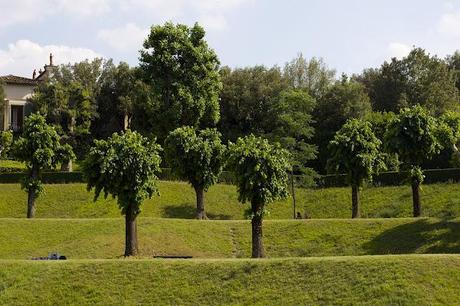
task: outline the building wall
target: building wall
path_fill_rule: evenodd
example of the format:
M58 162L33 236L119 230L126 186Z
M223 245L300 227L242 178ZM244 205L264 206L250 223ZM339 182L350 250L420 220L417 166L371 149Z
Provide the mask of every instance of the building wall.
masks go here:
M4 113L0 115L4 119L0 121L0 123L4 123L0 126L0 130L5 130L9 128L11 123L11 105L16 105L25 106L27 102L27 99L31 98L35 87L31 85L27 85L5 84L4 89L5 95L7 102L4 108Z

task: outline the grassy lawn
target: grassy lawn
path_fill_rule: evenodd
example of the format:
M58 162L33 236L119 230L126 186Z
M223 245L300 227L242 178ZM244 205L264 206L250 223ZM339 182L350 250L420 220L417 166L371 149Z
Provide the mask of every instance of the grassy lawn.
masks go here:
M111 198L103 199L93 202L93 193L88 193L84 184L69 184L67 185L45 185L45 194L41 195L37 202L37 217L46 218L96 218L119 217L120 215L116 202ZM298 210L303 214L305 210L311 218L351 218L351 193L349 188L328 188L326 189L300 189L296 191ZM174 218L194 218L195 212L195 195L193 190L188 184L180 182L168 182L164 181L159 183L161 196L146 201L143 206L142 216L147 217ZM367 218L392 217L410 217L412 213L411 191L409 186L365 188L362 193L362 216ZM422 186L422 214L427 217L450 218L460 216L460 184L435 184ZM240 204L237 200L237 192L234 186L221 184L211 187L209 191L205 196L206 208L209 219L245 219L245 210L250 206ZM20 188L19 184L0 184L0 217L25 217L26 207L26 195ZM276 219L285 219L292 218L292 200L288 199L281 202L273 203L268 207L271 213L267 218Z
M0 305L78 305L87 304L110 305L168 304L183 305L224 304L290 305L311 304L423 305L444 304L454 305L460 303L460 255L411 255L407 256L372 256L358 257L293 259L245 260L86 260L58 262L0 261Z
M400 219L337 220L267 220L264 224L264 240L267 256L271 258L287 257L338 256L349 255L455 253L460 253L460 219L445 221L437 219ZM124 221L120 217L111 219L0 219L0 259L27 259L46 255L50 252L57 251L73 259L110 259L119 258L124 252ZM250 257L250 221L207 221L140 218L138 222L140 249L140 258L150 258L154 255L186 255L203 258L221 258Z
M17 171L21 171L25 169L25 167L24 163L16 161L10 160L4 160L0 159L0 168L4 168L11 169L11 170L16 169Z

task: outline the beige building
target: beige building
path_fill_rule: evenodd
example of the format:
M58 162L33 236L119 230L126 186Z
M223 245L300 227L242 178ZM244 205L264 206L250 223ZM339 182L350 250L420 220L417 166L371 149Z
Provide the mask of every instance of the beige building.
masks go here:
M31 107L28 101L32 96L37 85L48 78L54 66L53 63L53 57L51 53L49 64L44 66L44 70L39 70L38 77L35 69L31 78L12 75L0 76L0 81L4 87L5 99L3 107L0 111L0 130L12 130L16 132L21 130L24 121L24 117L31 111Z

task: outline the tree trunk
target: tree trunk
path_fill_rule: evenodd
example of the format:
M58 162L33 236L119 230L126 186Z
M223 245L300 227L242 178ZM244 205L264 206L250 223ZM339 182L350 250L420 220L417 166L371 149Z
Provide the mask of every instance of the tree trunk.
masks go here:
M263 243L263 234L262 230L263 216L263 204L252 201L251 205L253 214L252 223L252 258L261 258L265 257Z
M35 200L37 196L37 194L35 188L29 188L28 191L28 197L27 214L27 218L34 218L35 214ZM30 172L31 178L30 176L31 180L37 180L39 176L39 174L37 166L33 165L32 164L31 174Z
M296 199L295 192L294 175L292 169L291 172L291 188L293 203L293 218L295 219L297 218L296 209Z
M134 256L138 254L138 250L137 229L136 216L131 206L127 209L127 211L125 217L125 252L124 257L130 256Z
M352 218L360 218L360 207L359 190L359 186L355 185L352 185Z
M61 164L61 171L64 172L72 172L73 170L73 165L72 160L68 160L70 161L64 162Z
M413 216L416 217L420 217L421 215L421 210L420 191L420 183L417 178L412 178L412 188L413 208Z
M207 219L207 218L204 206L204 188L201 186L198 186L194 187L196 195L196 203L197 207L196 208L196 219L201 219L199 220Z

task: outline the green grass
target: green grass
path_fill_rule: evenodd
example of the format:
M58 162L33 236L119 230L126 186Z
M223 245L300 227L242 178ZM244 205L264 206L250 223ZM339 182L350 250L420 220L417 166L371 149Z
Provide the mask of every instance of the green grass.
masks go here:
M116 203L112 198L103 199L93 202L93 193L87 192L84 184L69 184L67 185L45 185L45 194L41 195L37 202L37 217L46 218L96 218L119 217L120 213ZM142 207L142 216L147 217L174 218L194 218L195 212L195 195L193 190L188 184L180 182L163 182L158 183L161 196L146 200ZM296 191L298 210L303 214L305 210L311 218L351 218L351 193L349 188L328 188L326 189L300 189ZM367 218L390 217L410 217L412 213L411 191L409 186L365 188L362 193L362 216ZM422 214L429 217L448 218L460 216L460 184L435 184L422 186ZM205 196L207 214L210 219L245 219L245 211L249 206L238 203L236 187L222 184L211 187ZM0 217L25 217L26 205L26 194L20 190L19 184L0 184ZM267 218L276 219L285 219L292 218L292 199L271 204L267 207L271 213Z
M130 305L151 304L188 305L255 304L259 305L346 304L387 305L425 305L442 304L455 305L460 303L460 255L411 255L407 256L392 256L292 259L245 260L91 260L56 262L0 261L0 305L81 305L85 304L112 305Z
M328 219L330 220L268 220L264 222L264 240L267 256L271 258L286 257L338 256L389 254L397 254L460 253L460 219L445 221L437 219L389 219L343 220ZM110 259L119 258L124 252L124 221L120 218L108 219L0 219L0 259L26 259L45 255L56 250L72 259ZM251 229L249 221L209 221L139 218L138 223L140 250L139 258L150 258L154 255L185 255L203 258L221 258L250 257Z
M0 168L16 169L19 171L21 171L25 169L25 167L24 163L16 161L10 160L1 160L0 158Z

